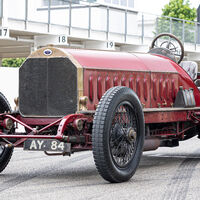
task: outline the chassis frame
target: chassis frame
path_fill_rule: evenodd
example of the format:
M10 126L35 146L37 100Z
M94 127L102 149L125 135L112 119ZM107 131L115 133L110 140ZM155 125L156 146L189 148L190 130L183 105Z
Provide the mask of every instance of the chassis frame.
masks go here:
M22 147L24 142L28 139L55 139L60 141L72 143L73 144L72 151L92 150L92 134L90 129L86 128L88 124L92 123L95 111L91 111L88 113L84 112L82 113L72 114L65 116L61 118L30 118L23 117L18 113L6 113L0 114L0 123L2 124L5 119L11 119L15 124L16 129L19 124L24 127L26 131L22 133L11 133L7 134L0 130L0 138L4 140L9 146L18 147ZM165 108L147 109L143 109L145 120L145 124L148 129L149 124L170 123L176 123L177 131L173 133L168 132L167 130L165 131L154 130L154 132L146 134L146 139L152 139L157 138L168 137L172 136L178 139L184 139L184 133L189 130L197 126L200 121L199 117L200 113L200 107L196 107L192 108ZM83 130L80 135L80 132L76 128L74 124L77 119L82 120L84 124ZM57 132L53 135L46 134L46 131L53 127L57 127ZM65 135L65 132L69 126L74 128L73 134L69 136ZM191 122L189 127L184 128L181 122ZM147 147L146 148L144 144L144 150L151 150L153 147ZM8 140L13 138L17 140L15 142L11 142ZM40 129L31 127L34 126L43 126Z

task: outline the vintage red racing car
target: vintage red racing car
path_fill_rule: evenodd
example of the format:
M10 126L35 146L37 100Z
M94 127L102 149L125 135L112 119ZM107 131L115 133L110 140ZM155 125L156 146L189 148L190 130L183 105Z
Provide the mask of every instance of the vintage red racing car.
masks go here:
M104 179L110 182L121 182L129 180L136 171L143 151L156 149L161 146L170 147L178 146L179 142L200 134L199 130L200 118L200 92L198 86L200 79L198 79L197 66L192 62L181 62L184 55L183 45L174 35L164 33L159 35L153 40L150 50L147 54L108 51L75 49L64 49L49 47L39 49L31 54L22 65L19 71L19 97L15 99L16 107L13 112L6 98L0 92L0 173L4 170L9 162L13 152L13 148L21 147L25 150L44 151L46 155L70 155L75 152L92 150L97 170ZM24 131L17 131L19 125L24 127Z

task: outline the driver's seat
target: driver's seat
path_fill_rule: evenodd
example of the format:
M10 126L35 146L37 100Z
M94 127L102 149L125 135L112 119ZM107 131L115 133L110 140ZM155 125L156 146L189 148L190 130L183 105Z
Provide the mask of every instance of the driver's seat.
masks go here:
M196 62L192 61L182 61L180 64L180 65L189 75L192 79L193 81L197 79L198 68L198 64Z

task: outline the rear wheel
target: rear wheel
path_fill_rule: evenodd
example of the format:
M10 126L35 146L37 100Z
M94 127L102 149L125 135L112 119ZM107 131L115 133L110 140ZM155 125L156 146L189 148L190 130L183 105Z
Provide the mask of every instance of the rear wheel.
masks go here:
M13 147L6 147L4 142L2 141L4 140L0 140L0 172L1 172L5 169L9 162L11 158L13 151ZM1 92L0 94L0 113L4 113L6 111L11 111L11 108L7 100Z
M93 124L92 140L94 160L99 173L106 180L110 182L121 182L129 180L132 177L136 170L140 160L142 152L144 140L144 118L141 104L136 94L129 88L120 86L109 89L102 98L97 108L94 119Z

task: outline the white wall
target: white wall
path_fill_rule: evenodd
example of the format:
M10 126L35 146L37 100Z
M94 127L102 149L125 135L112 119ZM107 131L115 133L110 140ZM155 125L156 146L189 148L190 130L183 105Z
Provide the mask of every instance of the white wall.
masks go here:
M16 97L18 97L18 73L19 69L18 68L14 68L0 67L0 92L4 94L4 95L8 100L13 110L15 106L14 99Z

